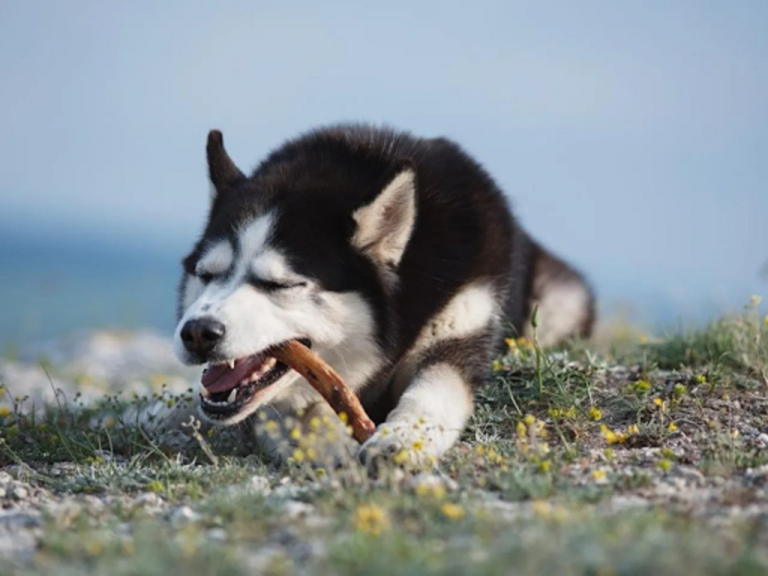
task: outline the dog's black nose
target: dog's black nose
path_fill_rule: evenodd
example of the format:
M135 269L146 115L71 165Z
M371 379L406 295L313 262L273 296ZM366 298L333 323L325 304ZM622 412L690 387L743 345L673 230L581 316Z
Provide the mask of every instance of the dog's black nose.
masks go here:
M180 335L186 349L190 352L202 357L211 352L224 336L225 332L225 325L215 319L203 317L198 319L187 321L183 326L181 330Z

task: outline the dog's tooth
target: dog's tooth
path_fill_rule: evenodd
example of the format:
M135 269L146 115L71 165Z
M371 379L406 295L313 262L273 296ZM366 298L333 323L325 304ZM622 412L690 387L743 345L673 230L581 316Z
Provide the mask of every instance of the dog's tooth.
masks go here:
M233 388L228 397L227 402L230 404L234 402L236 398L237 394L237 389Z
M201 386L200 389L200 395L204 398L208 398L210 395L210 393L205 386Z
M235 367L235 360L229 360L228 363L229 368L233 370Z

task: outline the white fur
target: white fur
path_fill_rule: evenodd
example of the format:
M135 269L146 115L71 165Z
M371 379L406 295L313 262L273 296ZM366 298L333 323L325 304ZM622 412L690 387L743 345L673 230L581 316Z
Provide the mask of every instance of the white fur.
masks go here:
M412 169L406 169L395 176L371 204L357 210L353 215L358 227L352 239L353 245L379 263L396 266L401 258L412 232L416 217L415 188L416 176Z
M292 271L284 256L277 251L269 248L265 248L257 254L251 263L250 270L255 276L262 279L280 283L287 284L304 281L307 281Z
M183 301L185 308L174 338L174 349L180 360L189 362L180 334L181 327L189 320L203 316L211 317L225 324L226 332L218 351L223 357L235 359L252 355L280 342L301 337L309 338L315 351L337 369L350 387L358 391L381 366L381 353L375 341L373 316L369 306L359 294L322 292L308 279L293 271L284 255L269 244L274 218L269 214L259 218L241 230L238 236L238 250L234 262L229 263L233 270L226 280L210 282L206 287L194 276L188 279ZM250 410L244 410L227 423L231 424L244 418L261 404L271 401L291 409L298 409L317 401L317 393L294 373L289 373L267 391ZM268 281L283 283L305 282L307 286L263 292L249 284L248 279L251 274ZM226 264L226 249L216 245L202 257L206 267Z
M578 331L578 326L584 321L588 309L589 295L584 285L575 281L560 282L542 283L542 296L538 302L534 302L533 306L538 305L537 324L536 336L540 345L544 347L553 345L565 339ZM524 335L530 338L533 334L533 329L529 321L525 326Z
M425 459L439 459L457 440L472 412L471 387L454 367L444 363L429 366L419 373L402 395L397 405L377 431L361 448L369 457L378 454L393 454L401 450L406 450L411 461L415 462Z
M239 248L238 259L241 268L243 268L265 249L271 236L274 225L275 216L270 212L266 214L258 217L239 231L238 236L238 244Z
M183 309L186 310L200 297L205 289L205 285L195 276L187 275L184 287L182 302Z
M226 273L233 264L234 256L234 252L230 243L226 241L219 241L208 248L199 260L196 266L196 274L210 274L217 275Z
M471 284L462 288L448 303L444 308L427 323L421 331L413 348L414 353L420 352L443 340L466 337L481 331L494 321L498 321L499 309L492 287L488 284Z

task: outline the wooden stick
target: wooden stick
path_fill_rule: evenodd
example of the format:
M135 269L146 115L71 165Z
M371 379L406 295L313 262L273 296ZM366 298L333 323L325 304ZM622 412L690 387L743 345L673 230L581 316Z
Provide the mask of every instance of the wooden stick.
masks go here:
M352 428L354 438L362 444L374 433L375 426L366 413L354 392L345 384L338 373L308 348L296 340L292 340L274 349L270 350L269 354L279 361L285 364L303 376L323 397L337 414L345 413Z

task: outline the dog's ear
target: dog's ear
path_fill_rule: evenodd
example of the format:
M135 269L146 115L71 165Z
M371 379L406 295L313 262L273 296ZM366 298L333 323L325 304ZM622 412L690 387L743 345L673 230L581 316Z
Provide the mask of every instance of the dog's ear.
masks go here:
M396 171L373 201L353 212L356 229L352 238L352 245L378 263L393 269L399 264L413 230L416 219L416 199L417 177L414 165L405 162Z
M211 130L208 135L206 151L210 179L216 194L219 194L245 178L244 174L239 170L228 155L223 144L223 137L221 132L217 130Z

